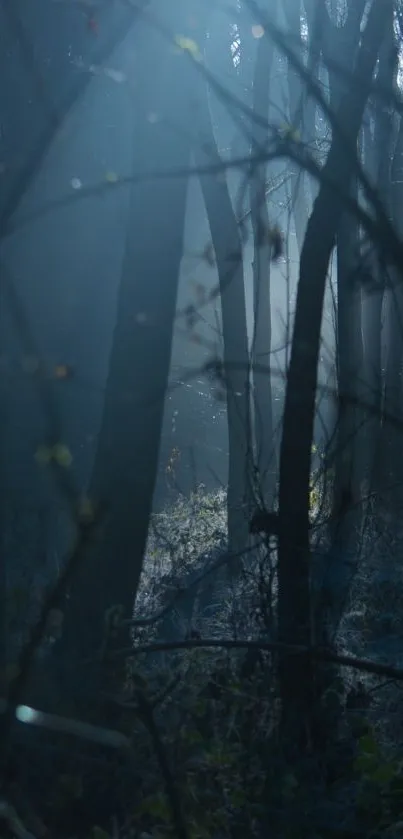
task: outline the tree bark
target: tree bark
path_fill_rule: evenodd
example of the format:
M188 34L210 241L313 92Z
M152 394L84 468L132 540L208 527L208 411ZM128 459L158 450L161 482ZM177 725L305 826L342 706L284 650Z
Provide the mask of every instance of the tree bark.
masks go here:
M94 692L97 686L97 652L103 640L107 609L120 605L127 618L131 616L141 572L158 464L164 400L168 379L182 245L187 191L187 178L173 175L166 178L147 179L132 186L127 238L107 382L103 414L89 496L106 507L106 515L101 524L99 536L86 554L71 587L66 605L63 637L57 655L67 657L68 677L76 685ZM193 72L187 53L177 54L157 29L139 24L137 35L138 83L135 96L136 121L134 171L140 173L165 166L167 172L189 166L192 138L187 126ZM175 20L169 15L169 28L183 33L189 5L178 1L175 5ZM161 3L157 19L163 22L167 12Z
M289 165L291 176L290 193L296 239L300 254L302 249L308 217L308 204L305 192L306 178L306 173L290 160ZM287 84L289 104L289 117L290 125L301 133L301 139L305 139L304 122L304 107L305 93L302 81L298 73L288 61L287 78ZM301 1L290 0L284 4L284 14L289 28L290 34L297 44L301 36ZM303 50L297 47L301 59Z
M365 322L366 332L364 339L365 353L365 371L369 392L369 400L373 410L367 424L367 447L370 458L368 469L368 476L371 488L382 493L383 489L382 439L383 387L384 383L382 365L382 340L386 277L388 267L380 250L374 247L374 279L378 287L371 291L366 300L367 317ZM374 130L370 161L372 177L376 184L379 196L390 219L392 215L390 187L391 164L393 153L393 121L391 108L388 103L378 99L374 104ZM397 69L397 54L394 50L394 20L393 9L385 11L386 25L386 34L380 55L377 81L386 89L392 90Z
M389 509L392 504L397 509L401 506L403 495L402 489L403 467L401 452L401 433L387 421L387 415L402 418L403 307L403 292L399 274L395 267L386 265L388 284L384 291L386 346L385 371L382 385L384 390L379 469L381 474L380 487L385 504ZM403 229L401 211L403 160L403 133L402 118L398 121L394 116L392 108L381 102L378 106L378 146L375 150L378 156L378 167L379 189L389 216L398 234L402 237ZM388 34L379 70L379 79L383 86L395 90L398 67L397 48L394 27L394 18L390 16Z
M199 178L209 223L217 265L219 280L223 330L224 357L229 445L228 493L227 499L229 548L231 553L240 553L247 547L249 536L249 492L252 463L249 364L242 247L239 230L230 197L226 178L219 178L214 174L200 174ZM201 78L200 87L198 137L195 153L196 165L202 167L220 160L212 128L206 82Z
M359 377L362 372L363 354L361 327L361 301L360 288L353 275L357 265L359 242L358 222L351 213L345 212L341 219L337 236L337 338L336 349L337 357L338 403L337 433L335 453L335 474L333 493L332 537L338 544L346 546L354 526L355 514L359 508L354 505L359 496L360 475L358 462L361 413L358 404L360 393ZM329 71L330 101L334 111L338 108L346 87L346 79L353 69L355 56L359 45L360 29L364 6L362 1L350 0L344 25L338 26L326 13L325 50L329 56L335 56L341 73L330 66ZM354 179L350 191L351 197L358 201L358 184Z
M252 163L250 169L250 201L254 248L253 274L254 310L254 324L251 353L252 357L254 412L254 438L256 449L256 463L259 475L259 489L261 493L263 505L268 509L272 509L276 485L276 470L277 457L274 440L271 380L271 304L270 289L272 250L270 242L270 221L266 196L266 165L257 165ZM274 54L274 47L269 38L263 37L258 43L253 84L253 110L257 119L252 125L252 137L251 158L265 148L267 136L263 121L268 122L269 114L270 88ZM276 17L277 5L273 3L272 16ZM262 366L266 366L266 372L260 373Z
M289 104L289 121L293 129L299 132L302 141L311 145L315 142L316 134L316 102L314 98L309 96L298 73L290 61L288 61L287 78L287 84ZM291 177L290 195L294 221L295 232L299 253L301 253L308 219L312 206L313 193L316 189L307 173L290 161L289 166ZM307 66L313 77L317 77L322 49L323 33L327 16L325 4L318 3L314 0L304 3L308 30L309 43L307 61ZM303 51L301 43L301 1L287 0L283 5L285 18L289 28L291 38L295 41L295 51L301 61L303 60Z
M325 286L329 262L343 210L343 202L332 188L332 183L346 195L350 189L356 153L357 139L384 31L385 0L373 0L350 87L338 111L339 131L334 131L330 150L323 172L323 179L308 225L301 256L294 331L286 394L280 462L279 552L278 565L279 596L278 607L279 635L282 641L311 645L311 617L309 507L310 468L322 315ZM279 677L284 735L295 748L306 748L314 733L315 693L312 663L303 656L279 656Z
M361 435L362 412L358 404L361 393L360 377L362 373L363 355L361 324L361 295L354 276L358 250L358 226L355 219L349 213L345 213L342 218L337 235L337 349L338 406L337 433L333 495L332 536L341 544L347 544L355 518L351 515L358 510L356 506L360 493ZM351 191L352 198L358 199L357 185L354 184Z
M403 421L403 289L395 270L391 269L392 288L387 291L387 351L385 379L384 412ZM400 504L402 499L403 465L401 453L402 431L393 427L384 418L383 431L384 478L386 486L387 503ZM400 118L391 171L391 210L394 224L400 236L403 236L403 223L401 210L403 195L403 117Z

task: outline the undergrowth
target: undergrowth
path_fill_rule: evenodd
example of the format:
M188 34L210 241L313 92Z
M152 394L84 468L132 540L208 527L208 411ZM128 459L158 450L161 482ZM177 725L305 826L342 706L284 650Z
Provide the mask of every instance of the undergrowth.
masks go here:
M122 679L109 699L113 712L113 726L131 740L130 765L117 766L108 752L105 771L99 769L101 754L75 748L74 760L59 755L57 766L63 767L48 780L46 795L38 796L40 810L53 835L73 839L177 839L178 833L167 773L180 803L180 817L188 839L260 839L267 836L268 824L278 839L346 839L400 837L403 814L403 769L398 742L392 742L391 719L396 733L403 717L398 701L392 718L391 707L399 695L394 685L382 686L374 676L353 680L342 671L325 695L328 726L337 718L337 733L326 752L313 752L289 763L279 731L279 703L273 656L268 651L225 649L225 640L270 638L275 630L275 550L263 541L244 557L240 574L231 589L219 573L211 587L186 598L186 584L203 577L203 569L226 555L226 493L206 493L201 485L189 499L181 498L168 510L153 517L134 619L146 619L167 609L159 621L132 628L132 653L122 652ZM391 629L396 636L400 629L396 613L400 611L399 589L384 562L382 583L380 555L385 548L386 533L377 533L372 516L362 546L362 555L339 631L338 647L362 654L371 632L386 644L385 628L376 630L376 615L387 608L393 614ZM161 640L168 629L174 638L189 639L188 649L151 656L137 651L138 646ZM39 748L32 763L24 762L25 788L30 796L34 785L33 773L49 778L49 756ZM222 648L192 648L192 639L200 636L224 640Z

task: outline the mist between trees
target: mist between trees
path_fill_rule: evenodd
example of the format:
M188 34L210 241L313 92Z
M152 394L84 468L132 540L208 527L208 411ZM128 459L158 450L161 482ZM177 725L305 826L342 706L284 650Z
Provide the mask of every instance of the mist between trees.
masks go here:
M1 452L0 819L8 836L231 839L267 836L269 824L278 837L400 837L403 820L403 780L401 747L403 482L403 243L402 239L403 131L402 65L403 5L400 0L171 0L0 0L0 446Z

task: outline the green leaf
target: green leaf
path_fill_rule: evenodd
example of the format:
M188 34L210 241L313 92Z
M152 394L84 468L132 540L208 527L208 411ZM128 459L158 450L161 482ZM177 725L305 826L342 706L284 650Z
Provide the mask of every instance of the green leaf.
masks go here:
M65 444L61 443L57 443L54 447L53 445L52 454L53 458L58 465L64 468L70 467L73 459L71 453L69 449Z
M196 60L200 61L201 55L199 48L197 44L193 39L186 37L177 35L175 39L175 43L182 51L187 52Z
M379 750L378 745L375 739L371 733L367 733L359 739L359 746L360 752L366 755L372 755L374 756L379 754Z
M395 767L390 763L386 763L377 767L377 768L371 775L371 780L381 785L389 783L395 776Z
M110 839L110 838L109 834L105 832L102 828L98 826L94 826L91 831L91 839Z
M192 729L184 729L183 734L183 738L184 742L188 745L196 745L204 742L204 738L199 731Z
M245 804L245 794L242 789L237 788L231 791L229 795L229 799L232 806L236 808L242 808Z
M163 821L170 821L170 810L166 798L164 794L155 794L157 795L148 796L140 805L138 812L149 815L162 820Z
M365 775L371 775L377 770L378 766L378 762L376 756L363 754L358 756L354 763L354 768L357 773Z

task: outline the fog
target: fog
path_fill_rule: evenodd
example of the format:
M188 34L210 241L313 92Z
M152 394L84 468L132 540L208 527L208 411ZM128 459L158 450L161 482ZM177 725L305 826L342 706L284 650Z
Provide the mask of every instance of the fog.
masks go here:
M103 64L93 64L68 44L68 61L75 75L87 79L86 89L65 116L14 215L12 228L1 244L3 269L17 291L30 336L22 333L6 294L0 313L2 420L2 467L8 503L22 510L45 507L52 530L60 500L48 472L38 467L34 454L45 439L46 426L41 399L32 372L39 357L51 373L60 365L67 365L70 375L51 384L57 402L61 437L73 456L73 471L83 491L89 482L99 429L116 312L116 303L126 239L130 234L128 217L130 185L116 183L117 179L130 178L136 154L136 135L131 101L139 81L134 59L136 23ZM167 395L155 505L160 510L178 490L187 494L201 481L208 489L227 484L228 448L225 404L216 400L213 386L200 371L213 354L221 351L219 296L214 303L203 306L193 337L178 314L171 356L172 389ZM287 210L287 175L283 164L275 167L272 174L276 187L269 199L270 218L284 231L291 230L285 244L285 258L273 264L271 274L272 324L272 355L269 363L273 372L276 424L280 422L287 347L287 297L293 307L298 269L298 248ZM177 309L179 314L197 299L197 288L214 289L218 282L217 269L202 257L211 239L198 178L190 177ZM230 169L227 175L238 218L244 217L244 273L249 342L253 331L253 244L245 199L237 200L244 181L238 172ZM213 96L211 104L218 148L225 157L229 143L244 142L226 104ZM215 76L225 85L230 78L218 45L211 37L208 46L208 58ZM20 90L14 109L31 114L29 126L35 125L35 100L29 89ZM332 347L331 300L324 321L325 344ZM175 474L168 479L167 466L174 450ZM104 184L105 188L86 196L86 190ZM25 127L20 124L13 129L20 139ZM152 359L143 360L152 377ZM158 122L160 115L149 113L150 122ZM34 148L38 138L33 130L30 142ZM281 97L281 74L278 89L273 95ZM317 433L324 434L322 418ZM212 31L221 34L219 25Z

